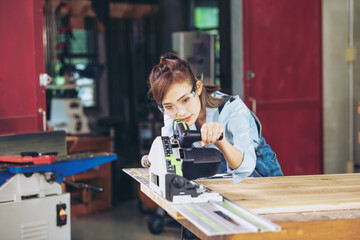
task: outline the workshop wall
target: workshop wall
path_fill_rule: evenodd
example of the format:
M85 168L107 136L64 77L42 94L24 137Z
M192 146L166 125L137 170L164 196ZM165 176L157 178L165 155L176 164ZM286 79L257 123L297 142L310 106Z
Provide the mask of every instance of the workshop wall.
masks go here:
M46 122L45 84L41 84L48 81L46 76L46 81L39 81L39 76L44 73L43 45L42 24L42 2L38 0L31 0L24 3L23 8L19 9L19 1L0 1L0 8L0 86L0 135L6 134L23 133L43 130Z
M97 43L98 49L97 63L106 66L99 82L98 92L99 100L99 107L84 109L90 121L92 129L101 134L103 129L108 135L111 128L114 134L114 150L119 156L118 161L114 163L113 168L114 202L133 197L135 191L130 178L123 174L121 169L125 167L137 167L145 147L140 126L147 126L155 135L154 126L158 127L162 119L153 103L146 98L147 87L146 80L152 66L158 62L160 54L171 50L171 32L189 30L192 26L189 5L190 1L167 0L147 1L136 1L84 0L82 1L68 1L73 9L73 14L71 21L74 29L84 29L88 18L96 19L98 23ZM349 66L346 60L346 50L348 46L349 30L349 16L348 1L324 0L322 5L323 9L323 51L324 155L324 173L339 173L347 171L347 162L351 159L350 152L349 139L352 134L355 154L360 152L358 143L359 139L359 114L355 114L360 97L356 95L353 101L354 109L352 113L349 107L349 89L353 89L354 93L360 92L359 82L360 70L359 63L354 61L354 87L349 86ZM222 34L222 46L221 68L222 86L236 94L243 95L242 50L242 28L237 26L242 24L241 7L241 1L234 0L219 1L220 15L220 34ZM359 28L359 3L355 1L355 29ZM355 46L360 46L358 33L357 29L355 33ZM353 132L351 134L350 117L355 121ZM359 159L358 155L354 155L353 159ZM47 1L57 3L62 1ZM237 68L233 66L242 66Z
M92 1L92 7L103 24L107 24L104 14L108 14L113 29L108 31L104 30L102 38L99 42L99 53L102 53L105 60L107 50L108 65L102 78L106 78L107 71L112 71L109 75L110 86L109 88L112 93L104 98L107 81L100 80L103 94L100 94L102 106L100 111L104 111L104 116L124 116L126 122L137 122L135 114L132 110L136 105L147 104L145 99L137 99L146 93L147 87L144 83L152 63L157 63L159 54L171 50L171 32L185 30L191 27L188 5L187 1L161 0L159 1L136 1L136 5L130 4L125 1ZM344 53L342 49L347 48L347 36L348 14L346 2L332 1L323 1L324 74L324 101L325 131L324 136L325 172L346 172L346 160L342 161L338 159L349 159L347 139L349 138L349 113L346 108L348 100L347 94L349 87L345 81L340 82L335 79L348 79L348 67L347 62L343 60ZM131 29L141 28L149 24L148 29L152 28L151 46L147 45L151 51L150 64L133 72L134 76L129 76L128 70L130 65L137 64L143 60L143 64L148 61L139 54L131 60L132 53L116 52L117 44L122 42L119 38L126 39L126 35L131 34ZM235 80L233 76L233 82L227 85L242 96L242 81ZM99 111L86 110L93 123L99 117ZM74 26L82 26L78 13L74 19ZM223 18L222 26L231 25L234 30L234 24L229 24L228 20L222 14ZM131 40L123 40L122 47L127 49ZM149 3L154 5L157 9L144 10ZM236 14L241 15L241 11L232 11L232 19ZM226 9L229 1L222 2L221 6ZM232 47L241 45L234 42L235 38L233 36ZM110 5L109 12L104 11L106 4ZM134 83L138 87L131 89L130 83ZM135 130L130 134L134 136L139 133ZM148 17L149 13L154 15L151 21ZM111 108L106 111L107 100ZM230 66L226 60L222 66ZM231 3L241 6L240 1ZM232 56L238 63L242 60ZM235 76L242 76L242 74L231 74ZM231 33L239 35L239 31ZM232 71L242 70L232 68ZM145 16L149 20L142 20ZM135 76L141 72L141 76ZM338 112L333 108L339 108ZM222 44L221 46L231 46ZM140 50L135 45L135 49ZM236 52L241 53L241 49ZM130 80L132 77L136 81ZM87 11L79 11L85 13Z
M354 113L354 133L353 137L354 151L354 172L360 172L360 62L358 57L357 61L354 61L353 64L354 75L353 77L354 81L354 85L353 89L354 95L353 109ZM354 45L355 49L360 49L360 1L354 1Z
M359 155L355 156L353 149L359 152L359 138L358 134L359 130L359 116L357 113L357 107L359 100L360 69L359 62L351 60L351 56L346 52L349 46L350 32L350 10L349 5L350 1L323 0L323 72L324 136L324 173L342 173L353 170L353 164L349 161L354 159L359 162ZM353 25L354 35L353 39L355 50L360 48L359 26L360 18L360 5L359 1L354 1L354 17ZM348 68L353 62L353 69ZM353 73L353 83L350 79ZM353 98L351 92L356 95Z

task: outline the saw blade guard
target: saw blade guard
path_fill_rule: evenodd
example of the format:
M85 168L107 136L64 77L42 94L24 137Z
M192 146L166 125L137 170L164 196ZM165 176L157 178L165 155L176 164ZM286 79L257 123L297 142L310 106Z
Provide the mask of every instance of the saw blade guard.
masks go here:
M215 175L218 171L220 167L221 163L221 156L220 152L216 149L212 148L193 148L191 149L181 149L183 162L182 165L183 176L189 180L195 179L203 177L209 177Z

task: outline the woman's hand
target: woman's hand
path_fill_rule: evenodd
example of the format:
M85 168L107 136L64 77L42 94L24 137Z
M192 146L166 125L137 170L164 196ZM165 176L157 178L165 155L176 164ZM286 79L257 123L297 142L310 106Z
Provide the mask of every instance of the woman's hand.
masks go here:
M217 122L212 122L210 123L204 123L201 128L201 134L202 140L200 141L200 145L203 146L212 144L223 141L225 138L224 130L224 126L221 124ZM223 135L223 136L222 140L218 140L220 137L222 133Z
M244 157L242 153L230 143L226 140L224 130L224 126L221 124L217 122L213 122L209 123L204 123L201 128L201 134L202 140L200 141L200 145L203 146L213 144L221 151L225 158L229 167L232 169L236 169L240 166L243 161ZM222 140L218 140L220 137L222 133L224 135L223 136Z

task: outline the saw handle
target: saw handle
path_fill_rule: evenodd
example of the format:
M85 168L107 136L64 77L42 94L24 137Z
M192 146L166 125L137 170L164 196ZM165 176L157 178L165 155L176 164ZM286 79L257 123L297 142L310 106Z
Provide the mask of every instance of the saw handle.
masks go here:
M199 131L193 130L187 130L183 132L178 136L180 136L178 140L179 140L180 146L183 148L191 148L193 143L201 140L201 134Z
M194 130L190 130L187 124L184 120L180 119L175 119L173 129L174 133L174 137L179 141L181 147L184 148L191 148L193 143L199 141L201 141L201 133L198 131ZM218 140L222 140L223 139L223 135L222 133Z

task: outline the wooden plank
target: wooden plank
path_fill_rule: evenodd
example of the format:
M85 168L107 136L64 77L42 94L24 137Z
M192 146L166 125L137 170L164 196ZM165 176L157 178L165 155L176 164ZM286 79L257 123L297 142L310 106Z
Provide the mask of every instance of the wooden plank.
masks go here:
M283 229L279 232L246 233L242 234L221 236L209 237L204 234L185 219L182 220L178 220L181 224L195 234L201 239L214 240L223 240L227 239L232 240L264 240L262 239L271 240L307 240L340 239L350 239L348 240L357 239L360 234L360 219L331 220L324 221L294 222L289 222L279 223L282 228Z
M123 169L123 171L130 175L132 177L140 183L140 190L147 196L152 200L159 206L163 208L171 217L177 220L181 219L185 219L184 218L168 201L161 197L149 188L148 168L129 168L127 169Z
M271 233L273 232L266 233L244 234L232 236L227 236L226 239L230 239L235 240L239 239L253 240L257 239L276 240L285 240L289 239L294 240L305 240L310 239L314 240L333 239L357 239L360 235L360 219L351 219L349 220L341 220L319 221L304 222L300 224L293 222L289 222L280 224L282 228L282 232Z
M274 213L260 214L264 217L280 225L282 229L280 232L256 233L229 235L210 237L207 236L182 216L166 201L153 192L144 181L141 181L141 190L154 201L185 227L195 234L201 239L221 240L226 239L242 239L253 240L258 239L279 240L292 239L296 240L311 239L357 239L360 234L360 208L356 209L346 209L336 210L297 212ZM245 180L239 184L234 185L231 179L201 180L200 182L222 194L233 194L235 198L240 199L240 205L245 206L239 197L235 195L242 194L248 197L257 200L262 199L261 205L268 206L268 201L272 196L272 192L276 189L274 196L278 201L283 192L279 191L283 188L292 194L304 187L309 189L311 194L315 195L327 188L335 188L340 196L343 191L342 186L358 189L359 174L338 174L334 175L298 176L271 178L250 178ZM125 172L140 179L145 179L147 176L147 169L125 170ZM343 195L352 195L358 196L357 192L354 192ZM261 189L268 193L264 194L258 193ZM305 198L298 194L303 199Z
M202 180L198 181L207 187L219 193L225 197L259 214L270 213L282 213L327 210L354 209L360 209L360 174L334 174L330 175L317 175L297 176L262 178L248 178L238 184L233 184L231 179Z
M360 209L349 209L345 210L323 211L302 212L294 213L277 213L261 214L261 216L265 217L271 221L279 223L284 222L297 222L324 221L344 219L360 219Z
M143 192L157 204L161 207L175 220L184 219L184 217L178 212L176 208L175 208L167 201L151 190L148 185L141 184L140 190Z

